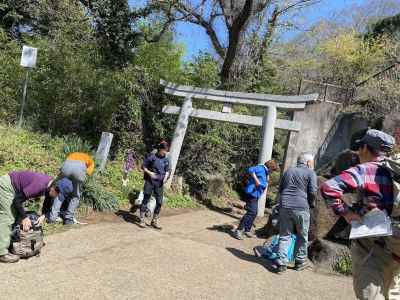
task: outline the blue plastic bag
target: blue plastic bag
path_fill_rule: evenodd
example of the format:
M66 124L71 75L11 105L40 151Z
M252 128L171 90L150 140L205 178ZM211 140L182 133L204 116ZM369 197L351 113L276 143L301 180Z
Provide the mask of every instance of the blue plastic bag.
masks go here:
M275 235L269 245L265 244L263 247L262 254L263 257L270 260L277 260L279 257L278 250L279 252L279 235ZM295 247L296 243L296 235L292 234L291 235L290 240L290 244L289 246L287 255L289 262L294 262L295 259L294 254Z

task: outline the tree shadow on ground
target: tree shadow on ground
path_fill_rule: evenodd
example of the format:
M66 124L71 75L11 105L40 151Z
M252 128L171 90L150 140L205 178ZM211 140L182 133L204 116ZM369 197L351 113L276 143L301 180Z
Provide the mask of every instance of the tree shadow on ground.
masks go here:
M235 233L236 227L232 224L223 224L219 225L214 225L210 227L207 227L207 230L220 232L225 233L229 235L234 238L237 238L235 237ZM265 236L264 232L261 229L254 231L256 237L259 238L264 238Z
M216 231L228 234L233 238L235 238L234 233L234 229L235 227L231 224L224 224L220 225L214 225L211 227L207 227L208 230L212 231Z
M226 248L228 251L238 258L249 262L259 264L265 268L272 273L277 274L276 268L275 268L273 263L270 261L266 259L261 257L257 257L254 255L249 254L241 250L234 248Z
M202 204L212 211L225 215L235 219L240 220L242 216L238 216L234 214L231 207L227 207L223 208L216 206L209 201L202 201Z

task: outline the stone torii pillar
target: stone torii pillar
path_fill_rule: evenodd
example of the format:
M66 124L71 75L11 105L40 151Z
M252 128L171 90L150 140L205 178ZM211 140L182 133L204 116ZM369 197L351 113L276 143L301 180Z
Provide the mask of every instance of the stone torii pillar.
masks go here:
M280 119L277 119L277 109L290 110L303 110L307 102L315 102L318 98L318 94L295 96L284 96L261 94L232 92L178 85L161 80L161 85L165 86L165 93L177 96L186 97L182 107L168 105L163 107L163 112L170 114L179 114L178 122L174 134L169 156L171 165L171 175L165 186L170 187L176 167L187 128L189 119L191 117L228 122L239 124L262 127L262 134L263 140L261 150L259 156L259 163L262 164L271 159L274 141L275 128L291 131L300 131L301 126L298 122ZM265 111L263 117L245 115L233 113L231 109L233 104L262 106ZM200 109L194 109L192 106L192 99L200 99L210 101L215 101L224 103L224 107L222 112ZM258 216L263 216L265 205L265 193L259 202ZM228 104L230 109L225 109Z
M181 149L187 128L189 120L190 115L193 109L192 106L192 99L189 95L188 97L186 97L182 106L180 112L177 125L175 129L170 149L169 156L170 163L171 167L171 174L166 184L167 187L170 187L176 168Z
M275 106L270 106L265 109L263 120L262 131L262 145L261 150L259 154L259 164L263 164L267 161L272 159L272 154L274 141L275 131L275 125L277 118L277 110ZM258 216L263 216L266 204L267 188L261 197L258 202Z

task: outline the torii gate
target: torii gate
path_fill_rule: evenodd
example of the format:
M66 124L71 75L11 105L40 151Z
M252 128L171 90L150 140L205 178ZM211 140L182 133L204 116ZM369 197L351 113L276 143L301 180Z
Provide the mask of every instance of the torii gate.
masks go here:
M248 93L234 92L179 85L161 80L160 84L166 87L164 92L171 95L185 97L182 107L168 105L163 107L163 113L174 114L179 114L178 122L174 133L169 155L171 166L171 176L165 186L170 186L173 178L190 117L221 121L262 127L263 140L261 150L259 154L259 163L262 164L271 159L275 132L275 128L292 131L300 131L301 127L300 123L288 120L277 119L277 108L285 110L303 110L307 103L317 102L318 94L291 96L270 95L266 94ZM265 111L263 117L244 115L232 113L232 104L253 105L263 107ZM211 101L224 102L222 112L200 109L196 109L192 107L192 99L198 99ZM265 206L266 192L259 202L258 216L263 216Z

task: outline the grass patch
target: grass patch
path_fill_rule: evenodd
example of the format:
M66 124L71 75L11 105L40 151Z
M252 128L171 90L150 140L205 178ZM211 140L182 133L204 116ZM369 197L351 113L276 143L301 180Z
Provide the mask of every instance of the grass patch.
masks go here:
M63 223L59 223L49 224L45 222L43 225L43 227L44 235L46 236L67 231L67 230L71 228L68 226L64 226Z
M352 275L352 261L351 257L349 253L344 251L338 255L337 256L334 261L333 266L333 270L341 274L348 276Z
M199 203L189 196L185 195L175 194L167 194L166 196L167 200L165 206L169 208L196 208L200 207Z

